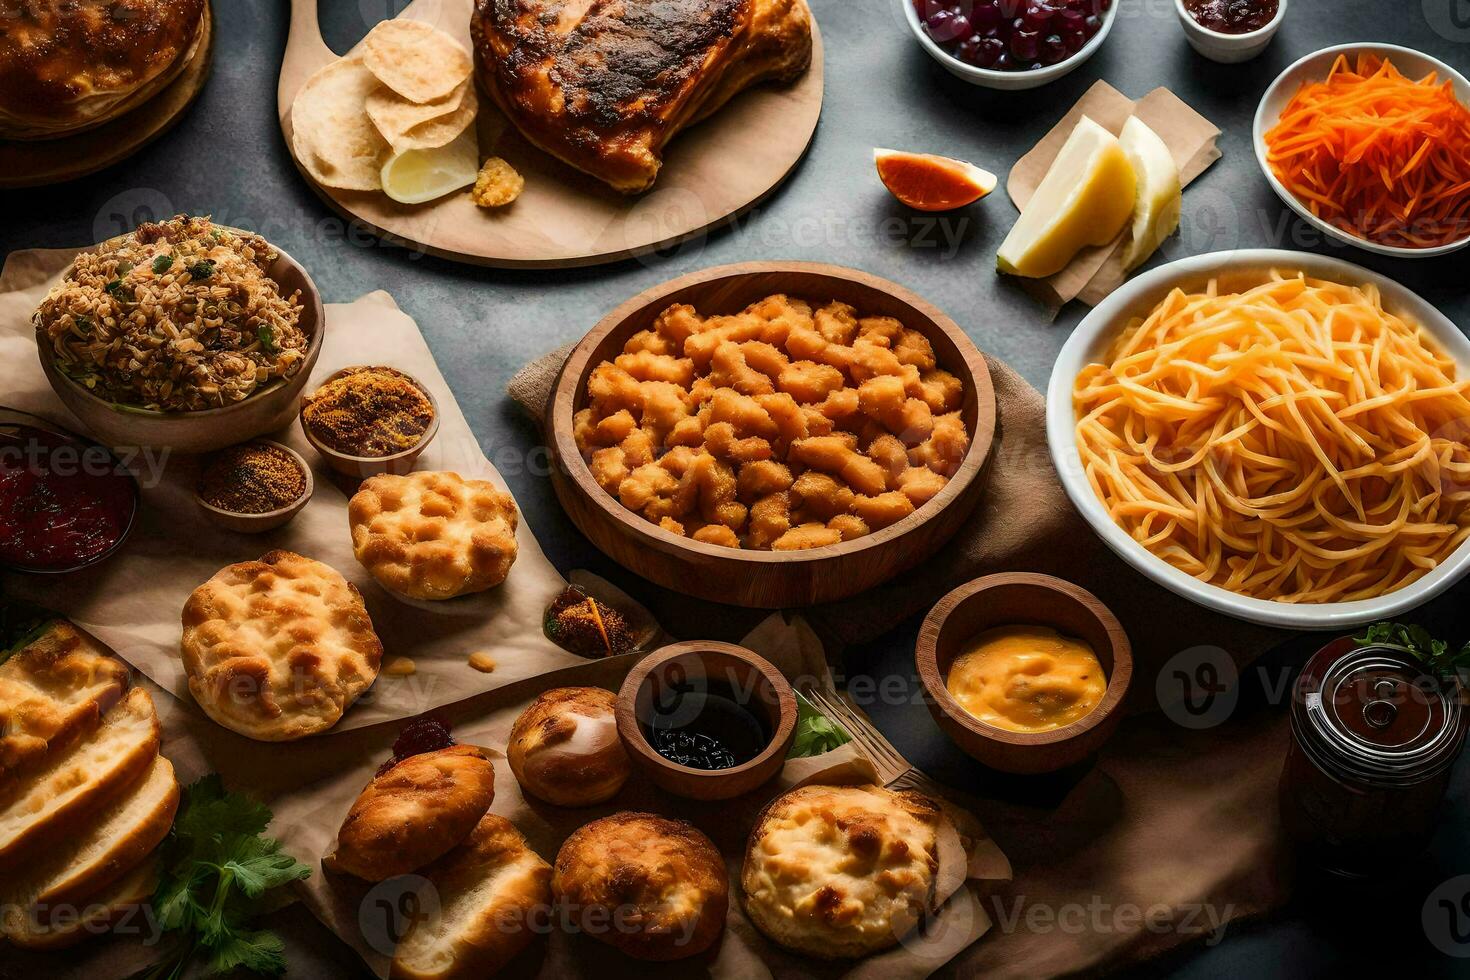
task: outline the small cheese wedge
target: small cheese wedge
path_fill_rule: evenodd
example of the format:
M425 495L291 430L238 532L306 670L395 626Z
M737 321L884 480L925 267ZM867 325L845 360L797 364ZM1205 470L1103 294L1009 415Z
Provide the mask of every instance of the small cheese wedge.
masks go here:
M1121 148L1132 166L1136 176L1137 199L1127 245L1123 257L1124 269L1130 271L1145 262L1179 225L1182 208L1182 191L1179 171L1169 148L1158 134L1137 117L1130 117L1125 124L1119 138Z
M1000 249L996 261L1000 272L1031 278L1045 277L1061 271L1084 246L1105 244L1118 236L1134 212L1137 178L1116 136L1085 115L1074 129Z

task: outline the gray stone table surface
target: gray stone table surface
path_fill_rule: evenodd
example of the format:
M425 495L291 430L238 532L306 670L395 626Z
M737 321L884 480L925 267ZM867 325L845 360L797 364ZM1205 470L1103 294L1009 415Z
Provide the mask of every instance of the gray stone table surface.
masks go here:
M290 6L283 0L213 0L218 21L214 74L200 100L174 130L128 161L86 179L50 188L0 193L0 255L21 248L83 245L129 229L137 220L186 210L257 230L307 264L328 301L344 301L383 287L417 320L481 443L514 489L530 526L557 567L596 569L649 602L684 636L682 605L616 568L595 552L560 512L546 480L536 432L504 397L505 382L529 359L581 335L620 300L670 277L719 263L783 258L841 263L899 281L947 310L982 348L1008 361L1036 386L1044 386L1056 353L1085 310L1074 306L1050 324L1028 296L993 273L993 254L1015 215L1003 193L940 220L917 217L886 194L872 171L874 145L931 151L968 159L1001 175L1099 78L1134 98L1166 85L1221 128L1223 158L1186 192L1182 233L1153 262L1219 249L1269 246L1327 251L1393 276L1429 299L1463 327L1470 319L1470 252L1431 261L1391 260L1323 241L1275 198L1257 167L1249 137L1258 98L1277 73L1298 57L1323 46L1355 40L1387 41L1421 49L1470 71L1470 4L1462 0L1294 0L1276 42L1258 59L1241 66L1219 66L1201 59L1187 47L1171 0L1123 0L1114 33L1092 60L1065 79L1035 91L997 94L954 80L925 55L902 22L901 0L811 0L826 38L827 66L825 112L811 151L784 187L735 225L664 255L572 272L506 272L463 266L381 245L344 226L300 179L285 150L277 122L275 88ZM1420 922L1421 908L1433 884L1470 871L1466 833L1467 767L1461 766L1442 830L1414 883L1359 892L1332 887L1309 889L1272 921L1236 927L1215 947L1190 949L1139 969L1143 975L1309 977L1364 964L1422 975L1470 975L1469 961L1436 954ZM949 746L918 703L871 709L890 739L921 766L972 788L1026 800L1036 789L995 779ZM273 918L291 937L292 976L351 976L361 972L354 958L306 916L288 913ZM325 37L342 51L405 0L321 0ZM916 622L849 654L848 674L910 677ZM1463 589L1432 621L1458 642L1468 630ZM700 618L703 634L735 638L751 618L733 611Z

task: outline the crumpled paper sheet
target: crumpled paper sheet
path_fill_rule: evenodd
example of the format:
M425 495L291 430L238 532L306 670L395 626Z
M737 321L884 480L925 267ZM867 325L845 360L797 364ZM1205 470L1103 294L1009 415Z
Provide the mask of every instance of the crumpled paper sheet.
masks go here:
M1130 116L1137 116L1162 138L1173 155L1185 187L1223 155L1216 144L1221 130L1165 88L1157 88L1136 103L1100 79L1035 147L1017 161L1007 179L1007 191L1017 208L1023 211L1083 115L1117 135ZM1122 266L1123 232L1107 245L1085 247L1062 272L1043 279L1018 278L1019 283L1047 307L1053 316L1074 297L1092 307L1125 282L1127 275Z
M711 837L726 858L731 877L731 901L724 938L713 950L695 959L664 964L636 962L586 937L569 935L557 929L516 961L507 973L514 976L627 978L675 977L754 978L797 975L879 980L920 980L986 933L991 921L966 879L1008 880L1011 867L973 816L947 803L961 836L961 846L941 860L940 878L946 903L925 932L910 936L893 950L851 963L818 963L780 950L754 929L740 908L738 881L748 834L760 808L782 791L804 783L876 783L876 771L853 742L823 756L789 761L775 781L739 799L707 804L667 795L636 773L614 800L600 806L575 809L555 807L524 797L503 756L515 718L544 690L565 686L600 686L615 691L640 656L632 655L585 663L447 707L439 713L459 741L491 749L498 773L493 811L511 820L549 864L568 835L587 822L624 810L654 812L691 821ZM273 800L276 817L272 830L296 856L314 867L314 875L300 886L305 904L379 975L386 978L392 950L386 909L392 906L390 890L322 870L319 859L332 849L340 822L379 764L389 757L398 728L392 725L353 735L354 749L312 765L325 776L317 783ZM831 684L819 641L802 620L789 623L774 613L742 642L771 660L793 681Z
M314 467L315 491L310 503L286 527L261 535L240 535L212 525L192 497L200 463L197 457L140 458L134 467L144 488L137 523L121 551L93 568L63 577L4 575L5 592L66 614L175 696L191 700L179 651L181 609L192 591L222 568L281 547L325 562L358 586L385 649L384 664L399 656L413 659L417 671L401 678L383 673L331 731L342 732L412 715L581 660L543 637L544 607L566 586L522 519L517 531L518 557L505 584L487 592L436 603L398 599L383 590L353 557L346 510L349 495L294 424L271 437L296 449ZM387 292L377 291L349 304L327 304L325 342L307 391L341 366L384 363L407 371L433 391L441 410L440 432L417 462L419 470L450 470L506 486L487 461L413 320L396 306ZM0 278L0 403L45 416L79 432L81 427L51 390L38 362L31 315L77 250L41 250L12 253ZM470 653L491 651L498 665L491 674L467 666Z

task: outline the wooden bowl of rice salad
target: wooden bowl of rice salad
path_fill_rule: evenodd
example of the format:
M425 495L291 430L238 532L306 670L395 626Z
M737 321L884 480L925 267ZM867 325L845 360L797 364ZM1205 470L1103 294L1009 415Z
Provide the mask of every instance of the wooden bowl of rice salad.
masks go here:
M253 233L214 224L206 217L179 216L163 222L148 222L77 256L33 316L42 368L56 393L97 440L112 446L137 446L191 453L208 452L278 430L289 424L322 345L325 317L319 292L303 266Z

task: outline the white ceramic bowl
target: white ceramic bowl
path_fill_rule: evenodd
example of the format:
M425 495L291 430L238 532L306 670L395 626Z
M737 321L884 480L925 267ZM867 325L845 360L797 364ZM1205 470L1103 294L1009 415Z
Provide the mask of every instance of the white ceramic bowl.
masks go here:
M1215 62L1230 64L1244 62L1257 56L1266 48L1283 22L1288 6L1288 0L1280 0L1276 14L1266 25L1257 30L1240 34L1218 32L1204 27L1191 16L1185 7L1184 0L1175 0L1176 11L1189 44L1201 55Z
M996 90L1021 90L1034 88L1050 83L1070 73L1091 57L1102 45L1116 21L1122 0L1115 0L1104 16L1099 32L1077 53L1057 64L1032 71L1003 71L981 68L967 64L950 54L931 38L921 22L912 0L896 0L903 9L903 15L911 30L929 55L953 75L972 84Z
M1100 303L1075 329L1056 361L1047 392L1047 438L1052 459L1069 499L1106 544L1132 567L1164 587L1211 610L1256 623L1293 629L1340 630L1394 617L1440 594L1470 571L1470 542L1460 547L1434 571L1405 588L1374 599L1322 604L1293 604L1247 597L1201 581L1148 552L1111 519L1085 477L1077 447L1072 393L1076 376L1088 364L1096 362L1131 317L1146 315L1173 287L1202 287L1210 277L1277 268L1301 270L1312 276L1353 284L1371 283L1379 287L1386 307L1418 322L1439 346L1456 360L1462 373L1470 372L1470 339L1432 305L1393 280L1339 259L1308 253L1266 249L1210 253L1170 263L1132 279Z
M1265 92L1254 117L1253 142L1258 163L1268 182L1278 196L1295 212L1314 227L1331 238L1377 254L1408 258L1426 258L1452 253L1470 244L1470 234L1456 241L1441 246L1418 248L1384 245L1365 240L1313 215L1308 208L1280 183L1268 162L1265 136L1279 121L1282 112L1304 82L1324 80L1339 55L1346 54L1351 59L1362 53L1376 54L1388 59L1407 77L1418 78L1436 71L1441 81L1448 79L1453 82L1455 93L1461 102L1470 105L1470 80L1447 64L1415 50L1390 44L1368 43L1353 43L1328 47L1302 58L1284 70Z

